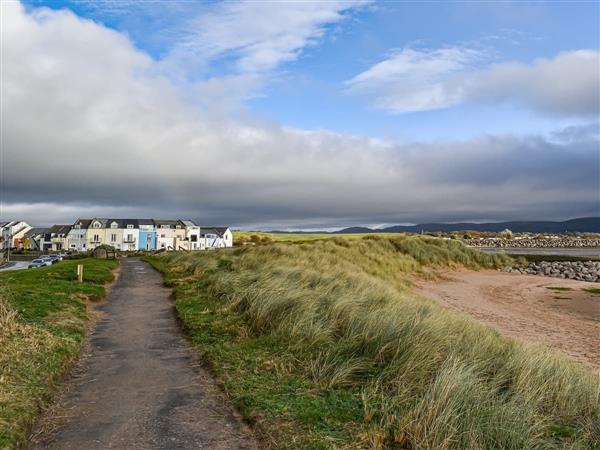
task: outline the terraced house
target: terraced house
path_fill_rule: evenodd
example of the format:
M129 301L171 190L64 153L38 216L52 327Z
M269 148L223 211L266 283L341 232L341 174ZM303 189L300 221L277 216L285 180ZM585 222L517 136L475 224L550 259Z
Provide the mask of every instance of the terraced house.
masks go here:
M4 237L2 244L8 246L7 240L12 240L12 248L21 248L33 250L60 252L64 251L83 252L92 250L102 245L107 245L122 251L151 250L177 250L192 251L230 247L234 244L232 234L228 227L202 227L189 220L128 219L106 218L79 219L71 225L55 225L50 228L33 228L22 221L3 222L2 236Z

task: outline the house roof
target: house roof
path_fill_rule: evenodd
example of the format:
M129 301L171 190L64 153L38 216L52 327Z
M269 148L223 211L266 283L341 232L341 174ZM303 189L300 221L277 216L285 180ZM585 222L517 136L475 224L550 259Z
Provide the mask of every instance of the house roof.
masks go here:
M137 219L106 219L106 223L105 226L106 228L110 228L112 223L116 222L118 224L118 228L127 228L128 225L133 225L135 229L139 227L139 220Z
M167 225L170 227L174 227L177 225L182 225L182 222L179 220L166 220L154 219L154 224L157 226Z
M227 227L201 227L201 236L204 236L208 234L215 234L221 237L223 237L224 232L229 228Z
M93 218L95 219L91 219L90 222L89 226L91 226L92 223L96 221L99 222L103 226L101 227L105 227L108 220L109 219L103 218Z
M92 221L92 219L78 219L73 223L76 224L81 223L81 228L83 229L87 229L91 223Z
M193 221L189 220L181 220L182 223L186 226L197 226Z
M218 234L223 235L229 228L230 227L216 226L201 226L202 233L203 235L205 230L209 230L216 231Z
M42 234L46 234L49 233L49 228L32 228L25 233L25 237L31 237Z
M152 219L138 219L138 224L141 225L154 225L155 223L156 222Z
M49 230L50 233L57 234L68 234L71 228L71 225L53 225Z

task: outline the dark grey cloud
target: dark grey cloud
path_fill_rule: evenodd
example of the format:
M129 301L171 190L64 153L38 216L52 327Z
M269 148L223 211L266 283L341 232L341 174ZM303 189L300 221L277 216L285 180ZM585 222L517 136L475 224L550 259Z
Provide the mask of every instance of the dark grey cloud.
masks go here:
M22 217L39 224L62 222L81 216L189 217L203 223L220 223L246 227L309 227L446 220L482 220L558 218L598 214L598 136L586 126L564 130L553 136L493 136L453 142L391 143L359 136L285 128L278 125L218 118L182 99L184 93L173 83L157 74L156 63L133 47L122 35L64 12L45 12L43 19L25 14L16 3L4 7L6 13L3 42L1 217Z

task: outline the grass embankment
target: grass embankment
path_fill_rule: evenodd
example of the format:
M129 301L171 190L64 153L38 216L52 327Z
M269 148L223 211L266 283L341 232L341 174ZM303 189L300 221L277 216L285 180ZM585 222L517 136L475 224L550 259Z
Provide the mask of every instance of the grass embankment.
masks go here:
M102 285L113 280L112 270L119 264L115 261L87 259L74 261L64 261L46 268L5 272L0 274L0 449L15 447L26 437L27 430L44 404L48 401L56 383L68 368L70 363L80 351L88 318L85 304L87 300L95 301L104 297L105 291ZM76 264L84 264L84 283L77 283Z
M392 239L326 240L300 244L281 243L234 250L191 254L171 253L150 259L152 263L166 274L166 283L174 287L176 307L193 340L243 414L254 423L269 445L276 448L405 448L409 449L482 448L589 448L599 444L599 379L582 367L541 348L525 346L469 319L449 312L432 301L417 297L410 290L409 273L433 274L437 269L460 264L474 269L508 264L505 256L485 254L465 248L457 242L409 237Z
M405 233L371 233L367 234L363 233L283 233L261 232L250 232L236 231L233 233L235 245L242 245L246 243L262 244L276 242L306 242L318 240L341 238L346 239L361 239L370 236L392 238L408 235Z

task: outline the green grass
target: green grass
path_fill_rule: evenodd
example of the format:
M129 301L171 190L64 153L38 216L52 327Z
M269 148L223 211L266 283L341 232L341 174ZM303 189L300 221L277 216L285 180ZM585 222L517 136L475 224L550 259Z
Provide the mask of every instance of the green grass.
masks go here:
M584 261L596 260L600 259L598 256L575 256L563 255L541 254L528 254L510 253L511 257L524 260L528 263L549 262L577 261L586 262Z
M307 242L319 240L339 238L348 239L362 239L369 236L392 238L406 235L406 233L319 233L281 233L259 232L249 232L235 231L233 234L235 245L242 245L245 243L264 244L274 242Z
M0 448L16 448L25 439L27 431L43 405L49 401L55 385L77 355L82 344L88 319L85 302L99 300L105 295L103 284L113 280L112 270L119 264L115 261L86 259L75 261L64 261L45 268L4 272L0 274ZM76 264L84 264L84 283L77 283Z
M508 265L506 256L484 254L467 248L456 242L415 237L371 238L363 239L330 239L304 243L279 243L233 250L192 254L170 253L149 259L166 274L166 283L174 288L177 309L193 341L244 415L254 424L271 448L365 448L460 449L600 448L600 383L598 375L544 348L522 344L412 293L410 282L415 273L433 277L439 269L464 266L474 269Z
M573 288L567 287L547 287L547 289L555 291L573 291Z
M587 292L593 295L600 295L600 288L584 288L583 291Z

